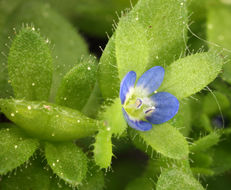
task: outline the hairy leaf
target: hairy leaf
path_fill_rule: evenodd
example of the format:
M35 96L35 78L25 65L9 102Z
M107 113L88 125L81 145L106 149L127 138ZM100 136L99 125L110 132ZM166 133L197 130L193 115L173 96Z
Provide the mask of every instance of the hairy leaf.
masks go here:
M105 112L103 112L102 117L102 118L105 122L108 132L109 131L116 136L121 136L126 129L127 128L127 124L124 118L122 111L122 107L121 102L119 98L115 99L113 104L107 107L106 108Z
M13 36L14 32L20 29L23 23L27 25L33 23L36 30L39 29L41 33L41 35L46 37L48 42L49 40L53 46L52 55L54 59L54 69L52 85L51 90L51 100L54 100L57 90L64 75L77 64L80 59L82 55L87 55L88 53L87 46L81 36L77 33L75 28L65 19L61 16L49 6L49 4L36 1L27 1L20 6L15 9L9 17L5 26L2 37L2 41L0 45L0 51L4 51L7 56L9 50L3 45L8 42L8 35ZM0 58L0 62L2 62L1 57ZM15 31L13 29L11 28L15 28Z
M20 100L6 99L0 99L0 107L5 116L13 122L23 129L28 133L40 139L55 141L62 141L74 139L81 138L89 136L93 134L98 130L98 126L103 124L101 122L87 117L80 112L79 111L46 102L37 102Z
M153 127L150 131L142 132L138 132L139 134L143 139L146 143L148 145L152 147L153 149L167 157L175 159L186 159L188 156L189 151L187 142L183 136L178 130L167 123L162 124L158 125L153 125Z
M204 189L202 185L195 179L190 175L189 175L178 169L169 169L171 170L167 170L163 171L158 180L156 189L159 190L180 190L184 189L191 190L202 190Z
M49 45L46 40L42 38L38 32L36 32L34 28L27 27L22 29L16 36L11 46L8 58L8 66L9 76L14 92L15 97L19 99L36 100L48 100L50 93L52 78L53 66L51 52Z
M165 77L162 85L158 91L165 91L175 95L178 99L182 99L198 92L201 90L214 80L221 71L223 63L223 61L216 53L210 52L200 53L183 58L176 61L166 68Z
M188 136L191 130L191 110L189 102L185 102L181 104L180 103L180 107L177 114L169 121L170 124L178 129L184 136Z
M55 174L56 174L62 179L73 186L75 186L79 185L86 176L87 170L87 158L85 154L83 153L81 149L71 142L66 142L62 143L54 143L56 144L46 143L45 146L45 156L50 166Z
M28 161L38 147L39 143L36 139L32 139L27 137L17 128L12 124L10 125L14 128L5 128L0 130L0 174L5 174L10 171L11 171L21 165L25 162Z
M166 1L160 0L140 0L136 5L133 10L120 20L116 33L116 38L115 42L116 48L116 55L120 79L122 79L126 73L132 70L137 72L138 77L145 71L155 65L169 64L181 55L183 54L187 40L186 28L187 24L187 17L186 4L184 0L175 1L175 0Z
M99 86L101 90L102 94L105 99L112 99L119 96L119 88L120 84L119 83L118 72L116 60L115 45L115 35L113 35L110 39L100 59L98 70L98 76Z
M81 60L80 63L68 72L64 77L61 84L57 94L56 100L57 104L69 107L74 109L81 110L87 102L90 96L92 91L93 91L96 80L96 74L97 66L94 62L93 58L92 58Z
M101 129L96 136L94 146L94 151L93 149L95 162L100 168L106 168L110 167L113 154L112 151L112 143L111 141L112 133L106 129Z

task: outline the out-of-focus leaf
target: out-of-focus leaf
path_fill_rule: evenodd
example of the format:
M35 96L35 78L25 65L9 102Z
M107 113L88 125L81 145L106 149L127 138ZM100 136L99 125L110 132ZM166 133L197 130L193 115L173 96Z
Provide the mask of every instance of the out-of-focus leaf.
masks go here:
M4 190L50 190L49 185L50 187L50 175L43 167L40 163L32 161L31 165L24 167L19 170L17 170L16 175L12 175L10 174L6 176L4 176L0 184L0 188Z
M231 5L223 4L220 1L216 0L209 1L207 20L207 38L210 43L209 44L210 47L216 47L219 51L223 50L222 53L223 56L227 56L227 62L224 66L224 71L222 75L222 78L226 81L230 83L231 83L231 64L230 60L231 56L231 35L230 37L231 20L227 18L231 18ZM216 46L218 45L219 47Z
M190 146L190 151L193 152L202 152L207 150L213 146L217 144L218 144L221 135L217 132L213 132L208 135L201 138L194 142L193 145Z
M126 186L125 190L142 190L140 189L145 190L153 190L154 186L154 185L150 179L143 177L139 177L141 178L138 178L132 181Z

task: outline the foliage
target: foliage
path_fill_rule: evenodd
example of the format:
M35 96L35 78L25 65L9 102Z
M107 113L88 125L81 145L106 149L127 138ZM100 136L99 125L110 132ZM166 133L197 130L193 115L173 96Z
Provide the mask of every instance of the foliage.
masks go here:
M230 64L231 50L230 28L231 4L229 0L193 0L189 1L183 0L80 0L76 1L34 0L0 0L0 82L0 189L31 189L35 190L70 189L88 190L119 189L134 190L138 189L151 190L199 190L228 189L231 166L230 138L231 132L231 68ZM164 78L160 87L148 97L160 92L170 93L181 103L178 112L170 121L159 124L150 124L152 128L147 131L139 131L130 127L129 121L141 122L133 118L125 119L120 96L120 84L127 72L134 71L138 79L149 69L156 66L163 68ZM92 38L106 42L105 32L111 34L102 53L92 51ZM136 96L142 98L144 92L135 91L134 86L137 82L133 80L133 87ZM130 109L139 109L139 102L135 101ZM114 18L113 31L110 27ZM203 175L203 181L197 177ZM151 111L156 109L157 103ZM117 10L118 22L116 18Z

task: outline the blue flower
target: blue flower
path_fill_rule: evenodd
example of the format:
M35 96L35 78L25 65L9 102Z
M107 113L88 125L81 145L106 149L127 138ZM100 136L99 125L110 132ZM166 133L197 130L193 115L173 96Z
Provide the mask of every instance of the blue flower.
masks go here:
M123 114L129 126L135 129L142 131L146 131L151 129L153 124L160 124L165 122L169 120L175 116L178 111L179 107L179 102L176 97L171 94L167 92L159 92L155 91L160 87L164 77L164 68L160 66L155 66L150 69L143 74L138 80L135 85L136 79L136 73L133 71L128 72L121 82L120 89L120 97L123 108L122 107Z

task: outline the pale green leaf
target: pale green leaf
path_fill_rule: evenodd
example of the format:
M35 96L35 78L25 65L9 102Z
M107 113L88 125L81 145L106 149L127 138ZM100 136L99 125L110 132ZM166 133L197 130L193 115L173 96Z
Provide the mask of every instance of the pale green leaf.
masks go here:
M187 40L187 17L186 4L184 0L175 1L175 0L166 1L160 0L140 0L133 9L120 20L116 33L116 38L115 42L116 48L116 55L120 79L122 79L127 72L133 70L137 73L138 77L149 68L155 65L167 65L184 53Z
M94 151L93 149L94 154L94 158L96 165L97 165L101 168L106 168L110 167L113 154L112 151L112 142L111 140L112 134L109 130L105 129L101 129L96 136L94 146Z
M153 125L153 127L151 130L144 132L138 132L139 134L143 139L146 143L148 145L152 147L153 149L167 157L175 159L187 159L189 151L188 147L188 143L184 137L178 130L167 123L162 124L158 125Z
M194 178L190 175L189 175L178 169L169 169L171 170L166 170L162 172L159 178L157 183L156 190L196 190L202 190L204 189L202 185Z
M121 102L119 98L118 98L114 100L113 104L112 104L104 109L106 110L102 113L102 119L104 120L107 130L109 131L116 136L121 136L126 129L127 128L127 124L124 118L122 111L122 107Z
M105 99L110 98L108 99L112 99L119 96L119 87L120 86L119 82L117 65L116 61L115 44L115 35L113 35L110 39L100 59L98 70L98 76L99 86L101 90L102 94Z
M185 137L187 137L191 131L191 125L192 121L191 116L192 115L190 106L189 102L185 102L181 104L180 105L178 112L169 122L172 126L176 127Z
M183 58L176 61L169 66L165 70L165 75L163 83L159 90L160 91L165 91L175 95L178 99L182 99L187 97L200 91L213 81L221 71L223 63L222 58L217 54L213 52L208 52L204 53L200 53Z

